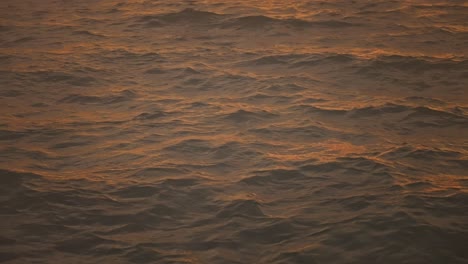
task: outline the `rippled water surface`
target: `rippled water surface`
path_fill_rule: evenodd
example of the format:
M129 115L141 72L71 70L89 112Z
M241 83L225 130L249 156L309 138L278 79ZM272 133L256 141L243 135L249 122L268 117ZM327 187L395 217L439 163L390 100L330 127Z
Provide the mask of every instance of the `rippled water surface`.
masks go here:
M45 0L2 0L0 6L0 263L452 263L468 263L468 5L466 1L350 1L346 0L323 1L245 1L189 0L185 1Z

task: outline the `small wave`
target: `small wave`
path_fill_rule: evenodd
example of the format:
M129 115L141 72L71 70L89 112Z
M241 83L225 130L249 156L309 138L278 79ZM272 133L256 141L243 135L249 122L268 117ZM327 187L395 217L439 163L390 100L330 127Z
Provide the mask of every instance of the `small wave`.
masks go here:
M416 107L411 109L410 113L406 117L402 119L402 121L421 127L436 127L443 128L447 127L454 126L468 127L468 119L462 112L460 116L458 111L450 112L439 110L434 109L427 107Z
M76 74L72 74L64 72L52 71L37 71L33 72L17 73L19 79L31 79L37 82L54 83L66 83L75 86L89 86L94 84L98 82L98 80L91 76L83 76Z
M167 72L159 68L151 68L153 69L146 70L145 73L148 74L163 74Z
M421 102L434 105L438 105L443 106L441 105L446 105L446 102L443 101L438 99L428 97L416 96L409 96L411 97L406 97L405 100L411 102Z
M166 150L178 152L183 153L196 153L200 154L204 153L206 154L210 152L213 148L213 147L209 141L197 139L188 139L172 145L165 148Z
M309 179L309 177L297 170L290 170L279 169L275 170L258 171L253 174L255 175L242 179L241 182L249 185L266 186L275 185L282 186L286 186L286 184L290 188L296 185L301 185Z
M401 56L397 55L392 55L390 56L380 56L376 58L371 60L367 66L361 66L358 72L361 73L368 73L386 71L393 70L397 70L403 72L419 73L439 71L464 71L464 69L468 68L468 60L457 61L446 59L438 59L422 57Z
M431 117L446 118L446 119L461 120L459 121L465 120L466 122L466 117L452 113L440 110L434 109L427 107L416 107L411 109L414 112L407 116L407 118L414 118Z
M339 28L356 26L357 25L348 22L331 20L327 21L309 21L295 18L287 19L280 19L266 16L262 15L258 15L254 16L246 16L230 19L223 22L220 25L221 28L239 29L254 29L267 28L275 26L283 26L292 28L297 29L301 29L321 27L330 28Z
M25 182L31 180L35 180L42 179L42 176L36 174L25 172L20 172L8 170L0 169L1 180L2 184L0 186L4 191L8 190L13 191L15 191L15 189L20 187Z
M447 159L462 158L463 154L459 152L447 150L436 149L420 148L416 148L412 146L402 146L382 154L381 156L390 159L398 160L404 158L411 158L425 160L438 160Z
M13 27L10 26L10 27L2 25L0 27L0 32L6 32L14 29L13 28Z
M106 36L100 34L85 30L77 30L73 32L74 35L85 36L91 37L95 37L102 38Z
M33 37L24 37L22 38L17 39L13 41L12 42L12 43L17 44L19 44L27 42L33 41L36 39Z
M242 66L270 66L268 65L277 66L286 66L289 68L320 67L325 67L331 65L335 66L338 65L350 65L356 60L354 56L347 54L283 54L281 55L272 55L264 56L251 60L238 63L235 65Z
M265 26L280 22L280 20L265 16L259 15L257 16L246 16L233 19L223 23L221 26L223 28L232 28L241 29L256 28L265 27Z
M272 84L265 88L266 92L289 92L287 93L299 92L307 90L307 88L297 84L292 83L290 84Z
M349 168L353 169L358 169L362 171L371 171L385 169L388 167L384 165L375 161L364 158L340 158L335 161L323 163L312 164L301 166L301 170L307 171L324 172L338 171L342 169L346 169Z
M335 65L340 64L348 64L353 62L356 60L354 56L347 54L312 54L314 55L309 55L306 57L295 62L290 65L291 68L306 67L313 67L318 66L323 67L331 64L335 66Z
M112 104L125 102L133 99L136 97L136 93L130 90L124 90L115 95L97 96L89 95L73 94L65 97L60 100L59 99L59 103L67 103L88 104Z
M275 65L279 64L280 65L289 64L291 60L299 59L300 58L304 56L305 55L297 54L286 54L284 55L272 55L264 56L251 60L239 63L236 65L243 66L254 66L271 65Z
M160 111L156 111L151 113L142 113L132 119L136 120L146 120L159 119L164 117L168 115L169 114L161 110Z
M94 255L98 253L102 254L107 251L114 246L119 244L115 241L110 239L106 239L94 234L81 234L79 235L71 236L57 243L55 249L61 252L77 254ZM108 249L104 248L107 246L109 247Z
M137 19L137 21L145 23L146 26L151 27L155 26L157 27L165 25L171 25L177 23L187 23L206 24L214 22L224 17L224 15L206 11L201 11L190 8L188 8L179 12L169 13L150 15L146 15L141 17Z
M303 104L295 106L288 108L295 111L299 111L311 114L317 114L327 116L342 116L348 113L348 111L347 110L335 109L331 109L309 105L306 105Z
M130 63L150 62L152 63L159 62L164 62L164 58L159 54L155 52L138 52L125 49L117 49L113 50L104 50L96 54L89 55L91 60L96 60L96 55L99 62L104 62L114 64L119 61Z
M0 91L0 97L16 97L20 96L24 94L22 91L14 90L3 90L5 91Z
M225 115L224 119L231 121L238 122L244 122L255 121L255 120L259 121L269 119L276 117L278 116L265 110L261 111L258 111L254 112L240 109L234 112Z
M200 179L191 177L189 178L175 178L165 179L159 184L164 187L179 187L177 188L193 186L200 184Z
M265 138L268 138L276 140L290 140L294 141L303 140L322 140L328 138L336 138L347 137L351 135L349 133L332 130L324 127L311 125L305 126L280 126L272 125L267 127L250 129L249 131L255 134L260 135Z
M127 259L132 263L155 263L169 261L175 262L182 261L181 263L186 262L187 264L187 261L182 260L178 258L173 254L167 254L148 246L147 247L143 246L137 246L131 249L126 252L125 257Z
M406 112L412 109L412 108L407 106L388 103L380 106L372 106L360 108L356 108L348 112L348 113L351 117L355 117L359 118L373 116L383 115L390 114L396 114L404 112Z
M265 217L265 215L261 209L261 205L257 201L253 200L235 200L230 202L230 204L223 207L221 211L218 212L216 216L220 218L228 218L230 219L234 217Z
M446 174L465 175L468 168L468 160L463 153L446 149L408 146L403 146L401 147L395 148L381 154L381 157L396 163L406 164L408 166L416 166L423 170L428 167L430 167L430 173L440 174L438 173Z
M153 186L148 186L140 185L138 186L131 186L122 188L119 190L113 192L110 194L123 198L143 198L150 197L160 192L160 189Z
M27 136L27 133L25 132L20 131L4 130L0 130L0 140L14 140L19 139L25 136Z
M129 178L135 177L154 178L161 178L177 176L183 175L189 173L190 171L185 169L169 167L160 166L158 167L152 167L141 169L129 176Z
M237 232L238 239L256 243L259 244L269 245L279 243L298 236L302 231L302 230L297 227L293 225L291 220L283 219L275 219L267 222L262 223L256 226L248 227Z
M248 102L257 103L275 104L275 103L279 104L283 104L292 101L293 99L292 97L275 95L270 95L263 93L257 93L244 98L242 99Z
M438 110L427 107L402 105L391 103L384 103L386 104L375 106L369 106L344 110L346 109L330 109L308 105L300 105L289 108L293 110L298 110L309 113L332 117L333 116L339 116L358 119L365 118L374 118L382 116L388 117L392 115L396 116L399 122L413 125L421 127L436 127L459 126L463 127L468 126L468 120L463 111L458 111L455 109L452 111L448 111Z
M55 150L68 148L79 147L88 145L92 144L92 141L81 141L77 142L66 142L55 144L50 147L51 149L55 149Z
M255 66L260 65L268 65L283 64L287 64L287 61L282 60L281 61L280 56L266 56L250 61L241 63L240 65L251 65Z

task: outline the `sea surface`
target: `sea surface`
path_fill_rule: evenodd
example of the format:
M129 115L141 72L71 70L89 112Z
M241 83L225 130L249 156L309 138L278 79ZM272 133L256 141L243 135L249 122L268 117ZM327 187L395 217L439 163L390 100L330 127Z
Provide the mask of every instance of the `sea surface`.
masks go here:
M468 263L468 1L296 0L232 1L210 0L162 1L138 0L0 0L0 263L198 263L219 264L340 263Z

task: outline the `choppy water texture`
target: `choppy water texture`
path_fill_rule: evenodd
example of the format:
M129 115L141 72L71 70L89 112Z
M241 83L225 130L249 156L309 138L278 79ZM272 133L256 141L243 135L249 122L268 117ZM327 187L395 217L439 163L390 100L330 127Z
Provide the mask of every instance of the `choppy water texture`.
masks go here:
M468 263L468 106L467 102L468 66L468 6L466 1L246 1L142 1L1 0L0 7L0 262L10 263Z

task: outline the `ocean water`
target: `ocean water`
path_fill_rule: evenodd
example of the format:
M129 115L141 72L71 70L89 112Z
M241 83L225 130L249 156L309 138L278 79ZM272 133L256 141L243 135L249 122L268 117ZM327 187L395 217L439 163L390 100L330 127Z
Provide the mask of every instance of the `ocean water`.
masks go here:
M468 263L468 5L466 1L413 1L283 0L247 1L189 0L183 1L117 0L1 0L0 5L0 263L404 263Z

